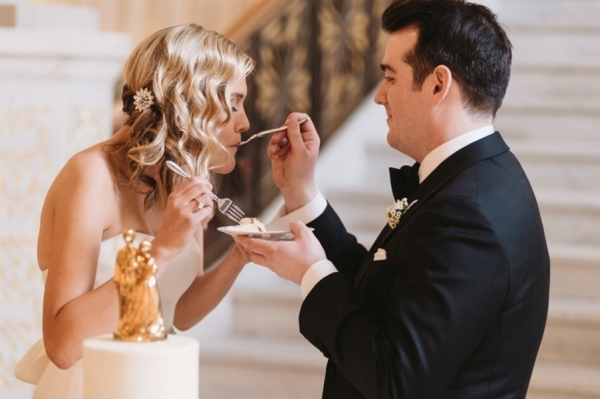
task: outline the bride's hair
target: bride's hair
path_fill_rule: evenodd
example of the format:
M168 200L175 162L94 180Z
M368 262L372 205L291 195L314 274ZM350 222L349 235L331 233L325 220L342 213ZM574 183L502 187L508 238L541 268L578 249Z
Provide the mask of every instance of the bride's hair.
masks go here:
M175 26L158 31L147 38L136 47L124 65L123 110L127 115L125 124L131 126L131 132L128 140L111 147L110 152L117 156L110 158L121 166L114 165L121 179L132 185L145 194L144 207L148 209L165 198L158 193L158 182L151 176L158 176L167 195L174 189L175 185L181 178L165 167L165 160L172 160L194 175L210 178L210 169L216 167L213 160L226 158L229 154L226 148L218 142L217 135L230 120L232 113L230 99L232 87L254 69L254 61L236 47L236 45L222 35L194 24ZM134 96L143 89L149 90L154 97L149 107L140 107Z

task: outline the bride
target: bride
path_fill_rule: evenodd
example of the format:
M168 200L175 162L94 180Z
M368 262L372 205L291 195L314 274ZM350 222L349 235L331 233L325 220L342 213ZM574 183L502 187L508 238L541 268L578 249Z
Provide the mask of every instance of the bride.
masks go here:
M113 332L119 320L119 297L112 276L117 248L124 245L121 235L125 229L132 229L151 240L151 253L156 261L162 312L166 329L189 329L205 317L222 299L248 259L236 246L214 270L204 275L202 264L203 229L213 213L211 173L230 173L235 165L235 155L243 132L250 127L242 104L247 92L246 79L255 63L225 37L196 25L191 24L168 28L151 35L135 48L124 65L123 109L128 116L125 125L112 137L73 156L59 173L49 190L42 210L38 246L38 260L45 282L43 309L43 338L32 347L15 368L16 377L37 385L33 398L78 399L83 398L82 344L85 338ZM194 177L185 180L165 167L165 160L173 160ZM98 262L105 255L109 262Z

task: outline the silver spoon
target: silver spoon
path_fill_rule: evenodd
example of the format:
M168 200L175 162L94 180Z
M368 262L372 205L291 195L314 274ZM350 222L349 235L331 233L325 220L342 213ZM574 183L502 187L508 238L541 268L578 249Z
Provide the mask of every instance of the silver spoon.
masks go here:
M288 126L286 125L280 127L268 130L262 131L253 135L246 140L239 143L241 144L238 145L242 145L246 144L256 138L281 131L286 130ZM308 117L303 119L299 120L299 124L302 124L312 118Z

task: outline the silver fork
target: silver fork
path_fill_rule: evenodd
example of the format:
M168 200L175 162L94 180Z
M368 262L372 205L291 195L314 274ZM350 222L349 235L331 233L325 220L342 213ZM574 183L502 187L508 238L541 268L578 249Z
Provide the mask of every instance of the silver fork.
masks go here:
M285 125L280 127L268 130L262 131L251 136L246 140L239 143L241 144L238 145L244 145L256 138L281 131L286 130L288 126L286 125ZM307 121L310 120L310 117L305 118L299 121L299 124L302 124Z
M236 205L235 205L231 199L227 198L222 199L214 194L212 196L214 201L217 203L217 207L221 213L228 217L237 223L245 216L244 212ZM190 175L175 163L173 161L167 160L166 165L169 169L178 174L186 178L190 178Z

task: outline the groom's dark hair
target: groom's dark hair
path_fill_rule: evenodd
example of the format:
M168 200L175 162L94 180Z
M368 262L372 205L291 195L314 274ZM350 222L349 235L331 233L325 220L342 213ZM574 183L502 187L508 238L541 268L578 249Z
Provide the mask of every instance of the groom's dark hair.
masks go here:
M416 88L420 89L425 79L439 64L448 67L461 89L463 102L466 109L475 114L495 116L502 103L509 82L512 57L511 44L505 32L490 9L484 6L459 0L396 0L386 9L382 17L382 26L385 31L392 33L407 27L414 26L419 30L418 39L413 50L408 53L404 59L414 70L413 78Z

